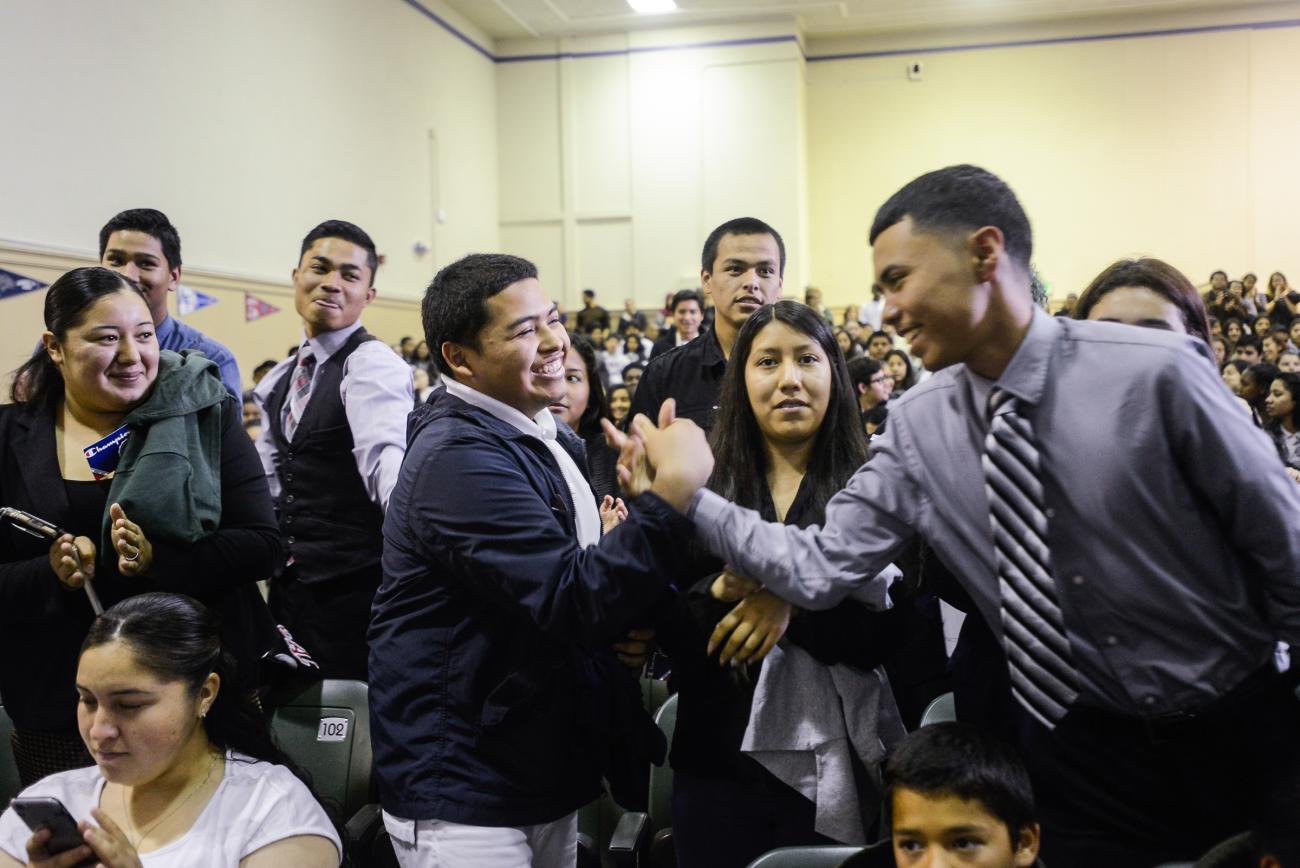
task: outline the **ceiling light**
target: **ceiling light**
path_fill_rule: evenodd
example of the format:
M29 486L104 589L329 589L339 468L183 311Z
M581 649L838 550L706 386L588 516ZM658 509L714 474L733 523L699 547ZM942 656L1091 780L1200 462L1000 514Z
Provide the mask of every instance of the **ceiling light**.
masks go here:
M675 0L627 0L629 6L636 12L642 14L661 14L670 12L676 10L676 4Z

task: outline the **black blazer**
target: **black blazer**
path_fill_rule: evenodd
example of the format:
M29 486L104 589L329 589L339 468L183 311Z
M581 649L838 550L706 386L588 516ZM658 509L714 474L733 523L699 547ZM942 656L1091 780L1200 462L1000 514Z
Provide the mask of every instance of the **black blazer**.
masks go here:
M260 653L269 648L270 620L254 582L269 575L280 557L280 546L268 489L257 454L242 427L238 406L232 397L222 407L221 469L222 513L219 530L190 546L154 542L154 563L149 576L125 579L118 573L113 553L98 552L94 586L105 608L131 595L157 590L188 594L221 612L224 644L238 659L243 679L251 685ZM95 616L84 592L64 589L48 565L49 544L6 524L0 528L0 702L19 728L74 734L76 730L75 672L80 645ZM0 505L19 508L99 543L102 515L74 515L57 461L53 409L11 404L0 406Z

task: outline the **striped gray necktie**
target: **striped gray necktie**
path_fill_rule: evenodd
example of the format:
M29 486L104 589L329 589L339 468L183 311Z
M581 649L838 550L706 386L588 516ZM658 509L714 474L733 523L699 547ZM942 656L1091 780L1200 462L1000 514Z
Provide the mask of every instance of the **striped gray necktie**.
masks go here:
M288 409L284 424L285 439L291 441L304 414L309 400L316 361L313 351L309 346L304 346L299 352L297 362L293 370L288 403Z
M1029 422L1017 413L1016 396L994 387L988 402L989 424L983 461L998 572L1004 645L1008 661L1012 691L1020 703L1049 728L1054 728L1078 693L1078 676L1071 662L1070 650L1052 576L1043 488L1040 479L1040 457Z

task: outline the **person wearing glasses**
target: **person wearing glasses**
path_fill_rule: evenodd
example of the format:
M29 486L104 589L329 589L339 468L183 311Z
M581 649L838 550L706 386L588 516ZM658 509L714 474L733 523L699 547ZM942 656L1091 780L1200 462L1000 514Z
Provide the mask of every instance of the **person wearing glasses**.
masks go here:
M848 368L850 377L857 395L860 410L864 417L877 409L885 406L895 387L895 379L889 368L879 360L869 357L861 357L848 361Z

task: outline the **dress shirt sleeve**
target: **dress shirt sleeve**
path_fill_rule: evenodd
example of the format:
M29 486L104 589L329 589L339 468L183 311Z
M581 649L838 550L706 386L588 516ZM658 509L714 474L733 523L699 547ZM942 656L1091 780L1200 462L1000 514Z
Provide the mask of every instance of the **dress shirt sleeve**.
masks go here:
M1288 476L1271 440L1234 406L1234 398L1204 359L1189 354L1181 364L1163 369L1159 384L1168 435L1175 444L1182 474L1216 512L1229 543L1257 565L1267 618L1279 640L1300 646L1300 490Z
M783 599L809 609L829 609L849 596L883 610L891 574L879 575L913 535L921 508L919 487L910 482L902 459L888 434L873 441L872 457L827 504L825 525L802 528L762 520L758 513L738 506L709 491L702 491L693 502L690 513L695 522L697 539L736 570L758 580Z
M630 503L630 516L592 546L581 547L525 472L511 457L479 439L451 437L413 466L408 460L398 500L386 521L424 559L444 570L445 579L496 609L522 616L559 641L576 643L589 650L602 649L622 637L633 620L647 611L665 589L670 578L681 574L691 526L678 512L651 493ZM393 545L393 532L386 530L386 547Z
M354 442L353 455L361 478L372 501L386 510L406 449L406 421L415 403L410 366L380 340L364 342L348 358L340 386L340 392Z
M286 376L295 359L291 357L280 362L265 376L254 390L254 397L262 416L260 430L255 442L255 446L272 499L279 499L280 487L276 466L277 452L272 435L270 421L266 405L272 392L282 377Z
M239 405L229 400L222 406L221 465L221 518L218 530L195 542L187 544L154 542L154 560L150 575L162 590L201 596L269 577L281 561L281 544L271 500L257 456L244 428Z

